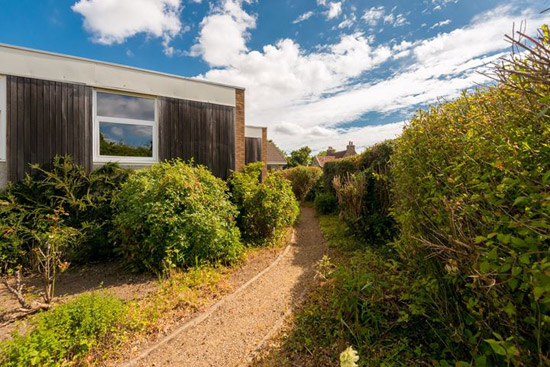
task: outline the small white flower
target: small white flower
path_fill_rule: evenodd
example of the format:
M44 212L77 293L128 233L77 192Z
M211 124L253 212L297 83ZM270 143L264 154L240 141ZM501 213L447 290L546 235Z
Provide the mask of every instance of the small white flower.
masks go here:
M358 366L356 362L360 359L356 351L350 346L344 351L340 354L340 367L356 367Z

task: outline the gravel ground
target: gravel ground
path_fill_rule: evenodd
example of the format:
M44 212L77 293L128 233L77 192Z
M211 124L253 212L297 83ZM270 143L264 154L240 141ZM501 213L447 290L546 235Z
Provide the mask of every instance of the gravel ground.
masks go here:
M229 296L225 302L201 322L184 330L152 350L146 357L136 361L127 361L124 365L131 365L143 367L178 366L217 366L230 367L245 364L247 358L265 338L298 303L314 276L314 264L322 257L326 248L325 243L312 208L303 207L297 229L295 242L278 263L233 297Z

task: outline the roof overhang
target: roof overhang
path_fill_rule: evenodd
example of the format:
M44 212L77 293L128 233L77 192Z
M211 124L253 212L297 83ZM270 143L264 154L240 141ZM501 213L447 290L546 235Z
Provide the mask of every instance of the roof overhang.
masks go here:
M134 93L175 98L231 106L236 106L235 90L242 88L157 72L126 66L59 54L8 45L0 44L0 74L87 85L99 88L125 91Z

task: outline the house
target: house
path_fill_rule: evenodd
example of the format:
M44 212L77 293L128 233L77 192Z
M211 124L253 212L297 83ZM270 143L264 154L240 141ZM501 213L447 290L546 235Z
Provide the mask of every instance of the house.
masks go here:
M268 170L282 170L287 163L287 161L284 155L278 147L271 141L267 141L267 166Z
M115 161L126 167L141 167L172 158L192 159L196 162L208 166L215 175L225 179L232 170L240 170L249 159L266 161L267 135L265 128L245 128L245 92L243 88L76 57L0 44L0 187L23 178L30 170L29 163L46 164L56 155L72 154L75 161L89 171L109 161ZM248 156L245 142L250 133L250 138L259 139L260 150Z
M348 157L357 155L355 150L355 146L351 140L347 145L346 150L336 152L333 148L329 146L324 156L316 155L313 159L312 165L318 167L323 168L326 163L336 160Z
M265 177L267 172L267 127L251 126L247 125L245 128L245 165L255 162L260 161L264 162L264 167L262 175Z

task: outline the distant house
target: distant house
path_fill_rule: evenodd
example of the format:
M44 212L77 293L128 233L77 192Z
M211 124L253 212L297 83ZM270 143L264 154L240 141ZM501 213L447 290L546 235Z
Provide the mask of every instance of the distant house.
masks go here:
M272 142L268 140L267 147L267 166L268 170L282 170L287 163L286 158L277 146Z
M357 152L355 150L355 146L351 140L347 145L346 150L336 152L334 148L329 146L325 156L316 155L313 159L312 165L318 167L323 168L326 163L336 160L348 157L357 155Z
M245 126L245 92L243 88L76 57L0 44L0 189L10 181L16 182L32 171L29 164L47 165L55 155L72 155L75 161L89 171L107 162L118 162L125 167L138 168L168 159L179 158L206 165L215 175L224 179L234 170L239 170L247 163L260 160L266 162L267 128Z

